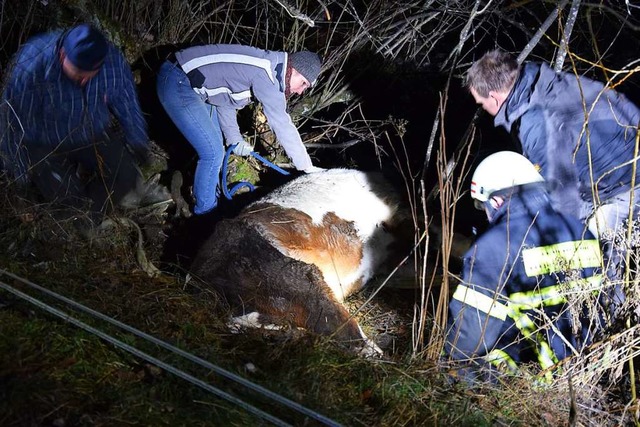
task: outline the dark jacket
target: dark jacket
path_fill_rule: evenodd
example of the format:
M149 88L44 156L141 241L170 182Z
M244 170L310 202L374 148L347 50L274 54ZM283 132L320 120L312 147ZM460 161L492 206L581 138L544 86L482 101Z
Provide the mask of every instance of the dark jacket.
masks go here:
M560 214L552 209L544 184L531 184L510 188L505 197L509 198L493 216L491 228L481 236L465 255L461 284L457 286L450 304L445 352L454 360L464 360L474 358L515 369L519 363L537 362L543 370L571 355L574 349L578 352L591 341L596 325L589 323L587 312L578 319L573 317L568 308L571 297L587 289L598 290L601 283L601 254L598 242L579 221ZM578 325L578 334L572 333L574 322Z
M0 154L4 159L4 166L16 179L27 182L26 172L30 164L23 148L54 149L66 150L89 145L108 128L113 115L118 120L132 149L137 152L146 152L148 147L147 124L142 114L132 73L122 53L114 46L110 44L104 63L97 75L90 80L84 88L73 82L64 75L59 58L59 45L63 31L39 34L30 39L20 48L13 61L13 67L2 96L0 116L4 125L0 125Z
M592 183L596 183L600 199L604 201L615 195L630 190L636 133L640 118L640 110L623 95L605 87L602 83L569 73L557 73L544 64L526 63L509 96L495 118L495 125L504 127L520 142L523 154L541 168L540 172L550 184L554 206L566 213L578 216L577 208L580 199L592 204ZM636 182L640 182L640 167L637 172ZM590 162L593 168L593 177L590 171ZM573 154L577 147L574 161Z

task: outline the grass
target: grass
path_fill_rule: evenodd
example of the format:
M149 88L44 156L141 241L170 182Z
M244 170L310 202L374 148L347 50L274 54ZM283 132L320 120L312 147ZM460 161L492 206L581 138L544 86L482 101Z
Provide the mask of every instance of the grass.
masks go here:
M303 334L293 334L253 332L242 335L230 335L224 325L226 308L214 294L193 284L184 286L184 277L167 275L151 279L136 267L130 241L114 232L100 241L85 242L67 229L60 242L47 241L40 235L48 230L46 216L16 227L15 216L5 208L0 236L3 248L9 248L8 241L14 242L14 251L1 251L2 265L9 271L183 349L347 425L402 425L456 423L460 415L452 416L445 399L438 403L432 401L432 396L449 387L438 373L418 360L408 358L402 345L385 361L369 361L348 353L324 339ZM0 290L0 394L0 425L247 425L260 423L244 411L136 357L5 292ZM305 423L303 418L273 404L265 404L264 399L245 389L136 337L74 310L3 275L2 281L68 313L118 339L295 424ZM480 419L480 409L474 409L472 420Z
M251 421L246 415L218 402L207 406L211 398L197 389L186 387L178 380L106 345L94 337L48 318L18 308L1 312L2 364L3 396L1 421L3 425L54 425L55 420L65 421L63 425L103 425L126 424L159 425L206 425L211 416L220 421L244 420L236 426Z
M316 411L346 426L426 425L465 426L514 425L567 425L571 398L564 384L534 389L527 378L509 378L502 385L472 389L449 382L445 371L419 354L413 355L411 331L415 294L411 291L383 289L358 316L366 334L387 343L383 360L367 360L342 350L328 339L292 331L253 331L239 335L230 334L224 324L228 309L218 296L194 280L186 281L185 273L167 273L155 278L148 277L135 263L134 243L124 228L87 240L80 237L70 223L56 223L37 205L16 206L10 196L0 211L0 258L4 269L160 339ZM0 289L0 424L10 426L35 425L269 425L241 408L215 396ZM111 336L294 425L314 425L318 424L245 388L142 339L77 311L3 274L1 281L70 314ZM593 400L594 390L578 395L583 406L579 419L586 425L605 425L619 418L613 405ZM367 291L348 300L348 308L354 312L367 298ZM33 222L20 222L22 213L40 209ZM158 264L158 251L149 251L151 261Z
M567 406L544 404L562 396L528 389L521 384L506 384L506 388L474 391L448 383L442 370L418 357L412 358L408 334L400 328L409 314L400 312L403 304L397 304L399 318L384 327L396 327L395 345L382 360L367 360L346 352L325 339L302 334L256 331L241 335L230 335L224 325L225 307L215 295L192 284L185 286L183 277L166 275L151 280L137 269L131 257L130 242L110 235L108 241L94 242L90 251L81 240L69 240L66 245L57 245L54 253L44 262L35 263L33 258L0 253L6 269L150 334L302 404L345 425L361 426L412 425L558 425L546 421L547 417L561 423L567 419ZM262 425L254 416L178 378L0 290L0 385L0 425ZM59 307L99 329L295 425L316 425L244 388L134 336L65 307ZM367 315L387 314L395 304L391 293L382 293ZM39 257L52 248L40 248L34 233L24 233L34 241L20 241L16 246L31 245L31 254ZM5 282L53 305L61 305L4 277ZM3 244L25 230L4 227L0 237ZM376 325L361 319L368 334L375 334ZM24 226L42 230L37 222Z

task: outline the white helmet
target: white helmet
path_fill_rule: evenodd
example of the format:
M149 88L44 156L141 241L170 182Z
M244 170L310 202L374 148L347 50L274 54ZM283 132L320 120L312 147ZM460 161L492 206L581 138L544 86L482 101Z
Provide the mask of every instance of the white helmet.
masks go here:
M471 185L471 197L476 200L484 203L489 199L490 195L496 191L508 188L515 186L544 181L543 177L539 173L534 165L527 159L523 156L517 153L509 151L502 151L493 154L485 158L477 167L473 175Z

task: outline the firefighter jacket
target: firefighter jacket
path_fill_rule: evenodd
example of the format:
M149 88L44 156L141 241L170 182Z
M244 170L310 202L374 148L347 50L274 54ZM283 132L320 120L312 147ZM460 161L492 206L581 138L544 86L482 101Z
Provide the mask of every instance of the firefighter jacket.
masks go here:
M559 361L578 352L590 342L598 324L588 320L592 318L580 304L577 310L572 298L599 290L601 285L601 250L598 242L578 220L563 215L552 209L544 183L513 187L501 193L506 200L491 218L492 225L464 255L461 283L456 287L450 304L445 351L451 359L459 361L476 359L482 364L486 363L515 370L519 363L534 362L549 374L549 368Z

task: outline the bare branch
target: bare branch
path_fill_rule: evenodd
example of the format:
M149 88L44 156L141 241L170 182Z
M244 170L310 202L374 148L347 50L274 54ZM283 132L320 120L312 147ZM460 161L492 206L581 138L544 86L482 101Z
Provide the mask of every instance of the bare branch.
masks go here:
M554 67L554 71L561 72L568 49L568 45L575 22L579 11L581 0L573 0L568 19L563 33L563 37L560 46L560 48L557 54L555 63Z
M364 141L361 139L352 139L342 143L335 143L337 144L329 143L305 143L306 148L323 148L338 149L342 149L350 147L358 143Z
M454 54L459 55L466 40L468 39L472 24L476 16L487 10L491 2L490 0L483 10L479 12L478 9L482 0L476 0L474 4L473 10L471 12L468 20L460 34L459 41L457 45L454 49Z
M303 22L310 27L314 27L315 25L314 21L305 14L301 12L296 8L290 5L284 0L275 0L292 18L297 19Z
M531 40L527 44L518 57L517 60L518 63L522 63L541 39L543 34L545 33L558 16L559 11L565 7L569 0L562 0L562 1L547 18Z

